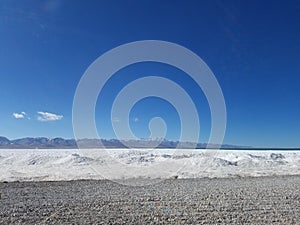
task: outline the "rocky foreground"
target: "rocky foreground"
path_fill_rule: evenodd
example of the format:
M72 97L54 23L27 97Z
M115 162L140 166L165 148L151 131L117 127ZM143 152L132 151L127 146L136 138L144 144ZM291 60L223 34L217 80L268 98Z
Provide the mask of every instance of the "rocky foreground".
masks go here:
M178 179L166 180L150 186L139 187L122 185L109 181L92 181L26 182L0 183L1 196L0 205L0 224L300 224L300 176L286 176L281 177L239 178L213 179Z

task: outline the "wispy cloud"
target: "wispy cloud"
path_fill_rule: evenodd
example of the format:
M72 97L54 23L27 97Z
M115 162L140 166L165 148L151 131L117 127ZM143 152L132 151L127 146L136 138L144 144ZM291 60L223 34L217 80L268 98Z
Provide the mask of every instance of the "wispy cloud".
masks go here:
M24 112L20 112L22 113L13 113L13 117L17 119L23 119L28 115Z
M117 123L121 121L120 120L118 117L114 117L112 120L113 123Z
M134 120L134 122L139 122L139 118L135 117Z
M60 120L64 117L62 115L58 115L53 113L45 112L37 112L39 115L37 119L39 121L46 122L51 121L55 121Z

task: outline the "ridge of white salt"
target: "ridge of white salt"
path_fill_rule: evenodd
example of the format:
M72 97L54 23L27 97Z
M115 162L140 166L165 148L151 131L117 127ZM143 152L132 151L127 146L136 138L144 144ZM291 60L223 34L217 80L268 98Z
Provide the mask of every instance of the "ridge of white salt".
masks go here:
M102 150L92 149L86 150L68 149L0 149L0 181L27 181L32 180L36 181L57 180L94 179L105 179L156 178L169 178L175 176L179 178L226 177L246 177L282 175L300 175L300 151L256 150L213 150L157 149L153 150L147 149L116 149Z

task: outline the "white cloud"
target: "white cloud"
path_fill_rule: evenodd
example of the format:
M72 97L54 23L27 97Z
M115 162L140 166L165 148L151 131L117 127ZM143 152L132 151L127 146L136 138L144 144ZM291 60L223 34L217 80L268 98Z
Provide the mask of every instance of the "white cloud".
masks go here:
M135 117L137 118L134 118L134 122L139 122L139 118Z
M55 121L60 120L64 117L61 115L57 115L52 113L46 112L37 112L39 115L37 119L38 120L44 122L51 121Z
M13 113L13 117L17 119L24 119L26 115L27 116L28 115L24 112L20 112L22 113Z
M121 121L120 120L118 117L114 117L112 120L113 123L117 123Z

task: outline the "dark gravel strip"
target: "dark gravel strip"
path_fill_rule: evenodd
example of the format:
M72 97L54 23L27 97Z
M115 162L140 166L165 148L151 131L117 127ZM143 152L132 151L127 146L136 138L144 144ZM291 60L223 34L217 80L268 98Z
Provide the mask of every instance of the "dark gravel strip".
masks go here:
M208 179L166 180L151 186L138 187L121 185L110 181L69 181L47 182L24 182L0 183L1 198L0 203L0 224L300 224L300 176L286 176L281 177L240 178Z

